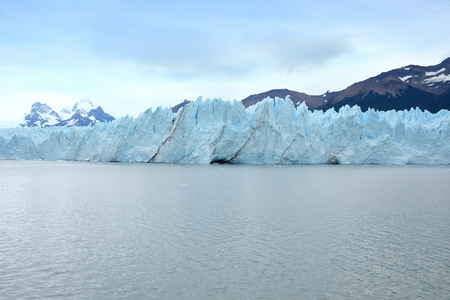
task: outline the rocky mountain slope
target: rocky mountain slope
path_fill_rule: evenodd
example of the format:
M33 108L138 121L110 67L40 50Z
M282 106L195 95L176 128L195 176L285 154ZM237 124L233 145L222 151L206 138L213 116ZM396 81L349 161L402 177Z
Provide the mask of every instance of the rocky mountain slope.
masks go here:
M357 105L361 107L362 111L372 108L382 111L393 110L401 110L419 107L422 110L427 110L431 112L437 112L442 109L450 109L450 57L439 64L432 66L425 66L411 65L385 72L360 82L356 83L341 91L333 92L327 92L321 95L310 95L286 89L276 89L261 93L249 96L241 101L246 108L257 103L268 97L273 98L277 97L284 98L288 95L296 107L304 101L310 110L326 110L333 108L336 110L343 106L348 105L352 106ZM171 108L175 112L191 101L185 101Z
M427 110L431 112L436 112L442 109L450 109L450 58L448 58L437 65L425 67L415 65L411 65L379 74L361 82L356 83L341 91L334 93L320 109L328 109L334 107L336 110L345 105L359 105L363 111L367 110L369 107L384 111L392 109L399 110L408 109L418 107L423 110Z

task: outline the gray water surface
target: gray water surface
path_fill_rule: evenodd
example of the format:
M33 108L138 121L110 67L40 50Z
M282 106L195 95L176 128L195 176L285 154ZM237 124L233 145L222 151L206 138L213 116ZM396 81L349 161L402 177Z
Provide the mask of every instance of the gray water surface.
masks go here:
M0 299L153 299L423 299L450 299L450 166L275 166L115 164L107 163L0 161Z

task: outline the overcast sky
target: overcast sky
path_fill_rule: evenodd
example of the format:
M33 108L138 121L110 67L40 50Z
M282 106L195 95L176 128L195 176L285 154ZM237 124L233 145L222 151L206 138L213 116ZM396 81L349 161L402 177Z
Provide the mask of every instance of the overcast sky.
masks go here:
M185 99L194 100L200 96L225 100L242 99L249 95L277 88L286 88L310 94L321 94L329 90L342 90L353 83L389 70L410 64L435 65L450 56L450 0L407 1L403 0L285 1L247 1L243 0L221 1L161 1L131 0L79 1L1 0L0 8L0 120L19 118L37 101L46 103L57 111L83 99L88 99L116 116L130 114L135 116L151 107L175 105Z

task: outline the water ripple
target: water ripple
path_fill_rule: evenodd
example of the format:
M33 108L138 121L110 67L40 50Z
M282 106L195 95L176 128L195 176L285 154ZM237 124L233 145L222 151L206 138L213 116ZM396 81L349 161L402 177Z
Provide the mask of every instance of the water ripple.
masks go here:
M103 164L34 162L0 162L0 184L3 190L0 205L0 299L40 299L45 298L68 299L151 299L368 299L450 299L450 238L450 193L447 167L319 167L197 166Z

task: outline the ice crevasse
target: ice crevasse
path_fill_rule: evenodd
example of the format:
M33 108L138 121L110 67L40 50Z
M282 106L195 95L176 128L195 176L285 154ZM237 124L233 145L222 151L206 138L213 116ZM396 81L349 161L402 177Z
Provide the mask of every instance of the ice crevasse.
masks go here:
M17 160L61 160L170 163L225 163L248 164L323 164L327 163L350 164L450 164L450 112L444 109L435 114L417 109L381 112L370 109L363 113L358 106L341 108L338 112L332 109L327 111L309 111L304 103L296 108L289 99L268 98L246 109L241 102L204 99L200 98L175 113L169 108L149 109L136 118L127 116L110 123L101 123L87 127L18 128L0 129L0 159Z

